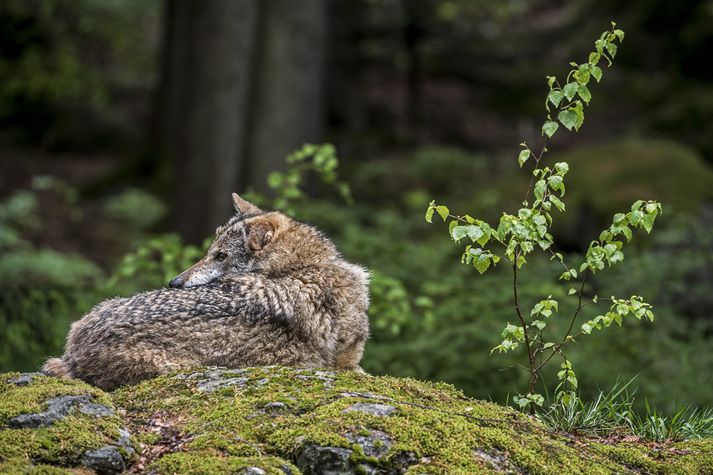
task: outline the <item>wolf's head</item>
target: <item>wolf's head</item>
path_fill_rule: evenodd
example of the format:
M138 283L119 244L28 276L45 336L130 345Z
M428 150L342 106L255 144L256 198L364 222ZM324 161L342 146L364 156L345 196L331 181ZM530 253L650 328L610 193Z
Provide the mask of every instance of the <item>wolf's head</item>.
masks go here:
M264 271L264 272L281 272L301 262L308 262L313 258L331 254L336 251L328 240L321 238L321 234L309 226L294 220L279 212L266 212L234 193L232 194L236 214L216 230L216 237L204 257L194 265L171 281L169 285L175 288L186 288L205 284L229 273Z

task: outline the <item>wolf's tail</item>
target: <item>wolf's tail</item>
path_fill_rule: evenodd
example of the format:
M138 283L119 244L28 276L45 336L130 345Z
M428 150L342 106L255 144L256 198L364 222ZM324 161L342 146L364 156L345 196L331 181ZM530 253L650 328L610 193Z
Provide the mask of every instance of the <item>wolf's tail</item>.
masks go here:
M61 358L49 358L46 362L42 369L42 372L50 376L62 378L71 378L72 376L71 371L69 366L65 360Z

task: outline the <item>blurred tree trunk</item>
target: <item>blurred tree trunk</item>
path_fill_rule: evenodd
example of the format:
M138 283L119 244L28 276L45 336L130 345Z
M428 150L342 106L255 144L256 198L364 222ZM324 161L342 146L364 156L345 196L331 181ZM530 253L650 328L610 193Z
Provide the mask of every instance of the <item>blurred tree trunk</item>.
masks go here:
M197 242L210 234L211 229L224 220L230 207L230 193L236 189L242 168L243 153L246 148L245 126L247 114L252 58L257 21L258 2L252 0L167 0L166 35L162 84L160 141L161 155L173 165L172 220L175 227L188 242Z
M250 122L248 126L250 141L245 185L265 192L265 178L271 171L285 168L284 157L303 143L321 141L325 112L323 83L327 36L326 31L326 5L324 0L271 0L260 4L262 9L259 38L258 56L255 61L255 78Z
M323 81L326 50L326 5L324 0L304 0L297 5L289 0L202 0L167 0L165 40L160 103L160 153L164 161L173 166L172 225L188 242L198 242L226 218L230 203L230 192L251 187L265 192L267 175L272 171L284 168L286 155L305 142L321 140L324 117Z
M408 60L407 67L407 94L406 115L408 123L408 138L409 142L419 143L421 136L422 110L423 97L422 90L422 67L421 48L426 36L425 26L430 18L436 14L432 2L423 0L416 2L404 0L403 4L405 12L406 22L403 31Z
M359 47L364 35L366 11L363 3L352 0L331 0L328 4L328 21L329 28L328 37L329 49L326 61L329 72L329 80L325 85L325 99L328 109L327 115L330 126L340 128L356 135L365 133L367 125L366 104L362 93L363 83L362 71L366 68ZM349 147L348 143L338 143L338 148Z

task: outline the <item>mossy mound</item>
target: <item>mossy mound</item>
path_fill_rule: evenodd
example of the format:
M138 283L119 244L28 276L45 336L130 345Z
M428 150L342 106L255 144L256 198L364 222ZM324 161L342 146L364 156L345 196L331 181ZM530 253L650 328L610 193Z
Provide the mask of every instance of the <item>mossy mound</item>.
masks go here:
M612 444L554 433L519 412L495 404L469 399L449 385L362 374L275 367L234 370L210 368L164 376L122 389L109 396L78 382L38 378L28 387L18 388L4 382L0 419L2 430L0 460L15 470L44 469L81 467L82 456L39 459L23 440L9 447L4 434L18 430L6 427L10 417L46 410L45 401L62 393L56 390L40 391L39 387L63 388L64 394L85 395L118 407L130 431L142 445L140 457L130 461L132 473L258 474L370 474L579 473L713 473L713 441L660 444ZM80 438L66 439L56 448L49 442L46 451L62 450L80 454L110 443L105 440L95 440L89 445ZM88 431L75 413L62 422L64 430L76 423L75 432ZM26 402L10 403L19 397ZM117 430L122 424L113 419ZM4 381L17 375L4 375Z
M116 408L107 394L82 382L52 378L35 373L7 373L0 375L0 473L76 473L78 469L85 472L116 473L125 471L136 457L136 444L131 439L125 420L119 416ZM72 471L62 469L77 469Z

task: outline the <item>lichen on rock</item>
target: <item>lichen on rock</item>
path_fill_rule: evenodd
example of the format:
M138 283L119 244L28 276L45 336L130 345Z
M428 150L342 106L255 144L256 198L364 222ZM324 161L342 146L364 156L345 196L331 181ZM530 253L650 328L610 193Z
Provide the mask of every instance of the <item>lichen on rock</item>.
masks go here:
M0 472L15 473L35 469L44 473L81 468L107 474L129 469L132 473L243 474L457 474L502 473L558 474L577 473L713 473L713 440L663 444L612 444L553 433L534 420L510 408L468 398L449 385L397 378L293 368L268 367L235 370L210 368L175 373L121 389L110 395L76 381L54 379L36 375L23 385L12 382L17 374L0 375ZM48 425L21 429L9 427L11 419L51 411L52 401L71 396L68 412ZM93 415L90 403L108 408ZM42 436L43 444L33 443Z

